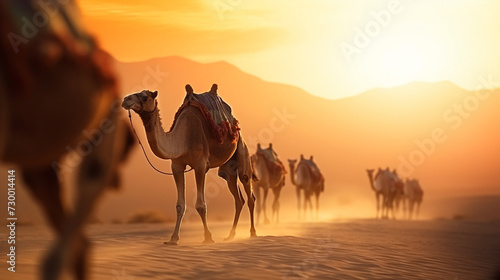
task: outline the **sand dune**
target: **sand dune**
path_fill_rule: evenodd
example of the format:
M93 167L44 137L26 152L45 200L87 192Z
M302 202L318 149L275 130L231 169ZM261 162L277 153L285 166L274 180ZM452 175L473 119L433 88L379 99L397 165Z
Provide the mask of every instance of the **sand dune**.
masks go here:
M252 239L248 238L248 225L243 224L238 228L237 239L231 242L222 242L230 227L229 223L211 223L216 243L211 245L201 245L202 227L197 223L187 224L183 227L180 246L165 246L162 241L167 240L174 226L170 224L92 225L87 229L93 240L91 279L137 280L142 279L492 279L495 268L500 268L500 222L446 221L423 221L413 222L401 221L348 220L344 221L305 223L291 223L259 227L259 237ZM0 273L1 279L36 279L37 263L43 248L47 246L51 237L45 228L27 226L19 228L18 272L8 274L4 268Z

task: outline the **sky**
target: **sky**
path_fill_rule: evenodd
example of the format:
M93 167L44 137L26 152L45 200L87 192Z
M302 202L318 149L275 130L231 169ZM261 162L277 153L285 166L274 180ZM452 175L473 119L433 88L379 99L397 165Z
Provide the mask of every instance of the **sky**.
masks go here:
M500 63L500 31L500 2L493 0L372 0L297 0L293 1L277 0L194 0L190 1L136 0L121 1L115 0L79 0L79 4L87 27L111 54L121 61L138 61L167 56L180 56L206 63L220 61L226 61L249 73L269 81L293 85L304 89L314 95L332 99L348 97L376 87L393 87L415 81L433 82L447 80L467 89L474 89L480 77L492 75L497 76Z

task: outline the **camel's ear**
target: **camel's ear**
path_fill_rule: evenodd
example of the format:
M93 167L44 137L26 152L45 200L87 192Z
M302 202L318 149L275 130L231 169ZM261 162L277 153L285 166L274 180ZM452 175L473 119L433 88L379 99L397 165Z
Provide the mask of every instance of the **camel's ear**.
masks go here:
M313 156L311 154L310 158L311 162L313 160Z
M259 142L257 145L257 149L259 150L263 149L261 147L261 145Z
M269 148L273 149L272 148L272 143L269 143Z
M218 87L217 84L213 84L210 90L211 95L212 94L217 95L217 91Z
M194 92L192 87L188 84L185 86L186 92L188 94L192 94Z
M152 95L151 95L153 99L157 97L158 93L158 91L156 91L152 92Z
M302 161L304 158L303 154L300 154L302 155L300 156Z

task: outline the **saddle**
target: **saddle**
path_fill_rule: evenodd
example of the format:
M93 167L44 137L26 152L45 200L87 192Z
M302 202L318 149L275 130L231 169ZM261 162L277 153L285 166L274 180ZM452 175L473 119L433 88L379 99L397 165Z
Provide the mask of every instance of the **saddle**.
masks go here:
M215 83L209 92L198 94L194 93L192 88L188 85L186 86L187 94L182 104L176 113L170 131L172 130L181 112L188 106L193 106L199 109L206 121L210 129L211 135L222 144L226 138L233 142L238 136L240 128L239 127L239 123L236 118L232 114L232 109L217 93L217 86Z
M274 151L270 149L259 149L256 154L260 157L263 158L266 165L271 172L276 173L281 172L285 175L287 173L285 168L282 162L274 155Z
M324 178L316 164L311 160L303 159L302 159L299 164L301 164L305 165L308 169L310 173L313 180L314 181L318 183L324 183Z

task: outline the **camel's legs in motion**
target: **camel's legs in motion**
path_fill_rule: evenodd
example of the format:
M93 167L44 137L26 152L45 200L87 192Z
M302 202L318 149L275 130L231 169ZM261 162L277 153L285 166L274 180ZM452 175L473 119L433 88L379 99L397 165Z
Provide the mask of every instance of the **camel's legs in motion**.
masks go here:
M296 188L297 203L298 213L298 218L300 221L301 217L301 191L299 187L297 185Z
M248 206L250 213L251 226L250 231L251 237L257 237L256 233L254 221L255 196L253 192L252 183L252 177L253 173L248 148L243 140L244 139L240 136L236 152L238 167L238 176L240 181L243 185L247 196L248 202Z
M263 187L263 198L261 202L263 212L264 216L264 224L269 224L270 222L267 215L266 210L266 205L268 193L269 192L269 188L267 187Z
M279 214L280 204L279 200L281 189L282 189L281 186L279 187L273 188L274 198L273 204L272 205L273 215L272 219L274 220L275 219L276 223L279 223ZM276 217L276 220L275 218L273 217Z
M169 242L164 242L164 244L177 245L179 238L179 234L181 223L185 213L186 209L186 192L184 171L187 165L183 164L180 164L172 161L172 171L174 175L174 179L177 189L178 199L177 197L176 210L177 216L174 231Z
M376 214L376 218L378 219L380 214L380 193L378 192L375 193L376 199L376 210L377 210Z
M214 243L214 240L212 239L212 235L208 227L207 220L207 206L205 200L205 183L206 173L208 169L208 163L203 163L203 162L194 168L197 188L197 198L195 207L201 218L203 224L204 230L204 239L203 243L205 244Z
M228 237L223 240L227 241L232 240L235 236L237 224L245 201L244 200L240 190L237 184L237 162L235 159L231 159L231 160L219 167L219 175L227 181L228 187L230 191L233 196L235 203L235 214L233 224L230 233Z
M67 221L67 211L62 204L61 195L61 186L55 171L50 165L45 167L29 168L24 168L22 171L23 177L29 190L41 207L51 226L57 234L58 238L62 238L63 231L65 222ZM77 246L71 259L73 262L75 272L77 279L85 279L86 255L86 250L88 243L82 235L81 240ZM57 264L51 264L54 265L59 265L62 267L63 263ZM56 268L56 274L60 269L61 268ZM50 268L44 268L45 271Z
M261 186L257 187L254 185L253 184L254 188L254 193L256 197L257 204L256 205L256 222L257 226L259 224L262 201L261 196Z
M43 269L43 279L58 279L66 263L73 261L78 279L84 279L85 263L85 251L87 246L87 242L82 234L82 228L90 214L98 198L102 193L106 187L116 182L118 166L128 151L128 143L123 140L125 126L119 126L117 122L118 116L113 113L108 116L116 125L114 130L104 135L102 141L99 145L95 145L88 156L84 157L79 167L77 179L77 198L73 214L66 217L65 225L60 226L61 236L47 256ZM50 186L54 186L58 185L55 172L49 173L49 170L42 171ZM57 207L49 211L49 216L56 217L58 216L50 211L62 211L57 215L62 216L63 210L60 204L56 203ZM52 222L57 226L62 220L53 220ZM51 201L51 198L40 197L46 201Z
M319 197L320 193L318 192L315 193L316 202L315 217L317 220L319 216Z

